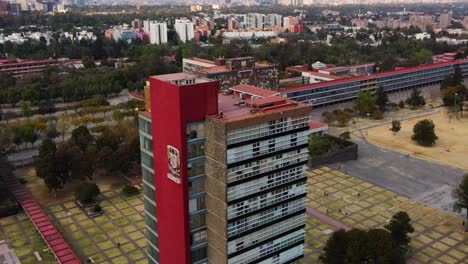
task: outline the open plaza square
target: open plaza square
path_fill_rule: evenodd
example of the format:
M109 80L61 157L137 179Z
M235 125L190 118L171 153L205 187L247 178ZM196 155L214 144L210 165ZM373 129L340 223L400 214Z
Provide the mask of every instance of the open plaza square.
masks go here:
M100 204L105 214L95 218L89 218L75 202L68 202L51 206L47 209L52 219L63 235L81 259L91 258L96 263L104 264L119 263L144 264L148 263L146 252L146 240L144 232L143 199L141 195L127 198L117 191L112 190L102 193L102 200Z
M308 175L308 207L316 209L322 215L349 228L358 228L363 229L380 228L398 211L406 211L413 221L415 231L412 235L411 247L414 251L413 259L420 263L468 263L468 235L463 230L462 223L463 219L435 209L369 183L352 177L341 172L327 167L311 170ZM313 218L309 218L306 230L306 240L307 248L304 263L315 263L320 251L313 248L320 248L325 244L327 236L332 228Z

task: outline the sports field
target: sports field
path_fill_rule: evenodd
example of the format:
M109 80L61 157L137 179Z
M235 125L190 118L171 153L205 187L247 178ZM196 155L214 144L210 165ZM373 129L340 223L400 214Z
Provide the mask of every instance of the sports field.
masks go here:
M466 112L464 116L458 119L454 117L450 118L445 109L441 109L439 112L416 118L401 121L401 130L395 135L389 130L391 126L390 124L380 126L364 130L363 133L368 141L374 144L400 152L428 159L466 170L468 170L468 162L465 161L468 156L468 141L465 139L468 134L468 115ZM431 147L423 147L418 145L410 139L413 133L413 126L419 121L425 119L430 119L434 121L436 134L438 138L435 145Z

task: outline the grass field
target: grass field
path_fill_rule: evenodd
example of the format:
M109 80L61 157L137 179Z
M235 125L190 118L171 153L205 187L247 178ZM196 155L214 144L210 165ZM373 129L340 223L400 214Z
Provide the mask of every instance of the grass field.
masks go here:
M0 240L5 240L14 250L22 264L34 264L38 263L49 264L54 264L58 263L52 253L49 251L47 246L25 213L19 213L13 216L5 217L0 219ZM33 252L38 252L42 258L42 262L38 261Z
M443 109L437 113L430 114L426 116L401 121L401 131L394 135L389 129L391 125L386 125L370 128L367 132L366 138L369 142L403 153L428 159L463 169L468 171L468 164L467 160L468 154L468 141L464 140L468 134L468 114L459 119L453 118L449 121L449 117L445 109ZM423 147L418 145L410 139L413 133L413 126L419 121L425 119L432 119L435 125L435 131L438 138L435 145L431 147Z

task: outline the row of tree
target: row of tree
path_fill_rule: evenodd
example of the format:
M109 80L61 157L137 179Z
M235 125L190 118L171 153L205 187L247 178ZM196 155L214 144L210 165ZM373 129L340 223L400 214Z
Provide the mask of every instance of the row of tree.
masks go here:
M37 176L43 179L50 192L60 190L68 183L74 180L78 180L93 179L96 170L100 170L103 174L110 175L121 175L127 173L139 173L134 171L140 162L138 131L133 122L129 121L118 125L114 127L107 127L97 136L92 135L85 126L81 126L73 130L71 137L67 142L57 145L52 139L48 138L44 139L39 149L39 153L35 165Z

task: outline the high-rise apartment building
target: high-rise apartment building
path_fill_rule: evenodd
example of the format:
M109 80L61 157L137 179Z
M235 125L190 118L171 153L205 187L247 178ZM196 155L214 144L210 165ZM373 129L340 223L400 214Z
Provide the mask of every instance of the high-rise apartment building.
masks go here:
M266 26L271 27L281 27L282 25L282 15L276 14L268 14L266 17L266 23L265 21Z
M264 14L256 13L249 13L247 16L247 28L254 29L262 29L264 28L265 20L265 16Z
M167 24L164 22L160 23L155 21L150 21L149 26L149 31L150 43L153 44L162 44L167 43Z
M445 13L441 13L439 17L439 23L438 25L440 29L446 29L450 27L452 23L452 13L450 12L443 12Z
M181 41L184 43L187 41L192 40L194 37L194 26L192 22L188 20L181 20L177 19L174 26L177 33Z
M150 77L150 87L145 90L148 111L141 112L139 118L146 229L149 263L209 263L213 264L234 263L290 263L303 257L304 239L307 151L309 106L280 97L279 93L245 85L237 85L219 94L219 82L189 73L177 73Z
M149 20L143 20L143 29L145 32L145 33L149 34L150 30L150 22L152 22L148 19Z

